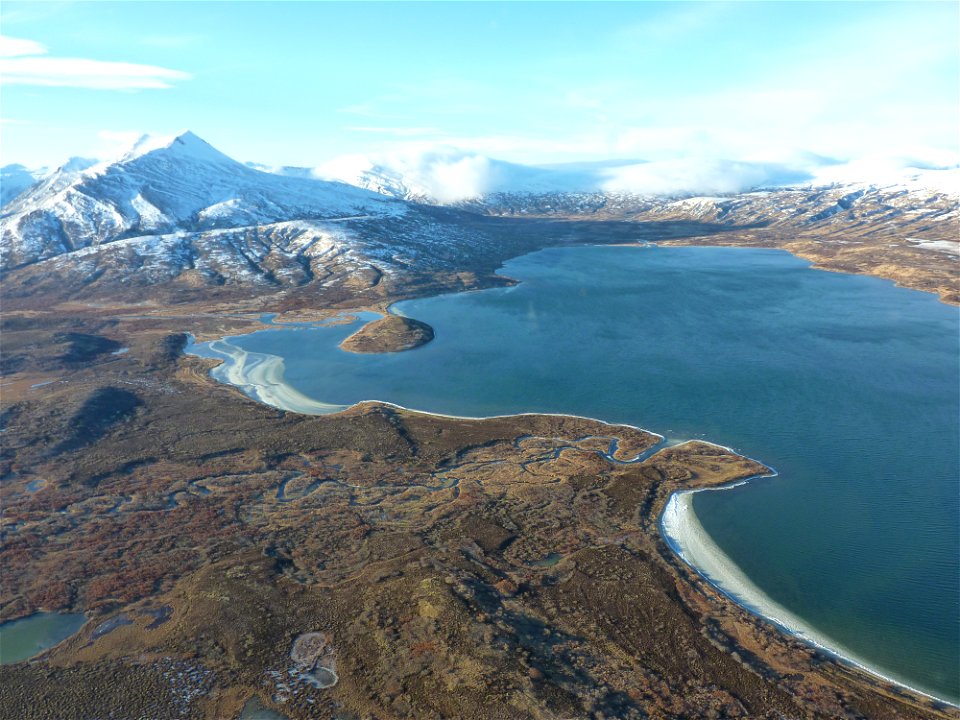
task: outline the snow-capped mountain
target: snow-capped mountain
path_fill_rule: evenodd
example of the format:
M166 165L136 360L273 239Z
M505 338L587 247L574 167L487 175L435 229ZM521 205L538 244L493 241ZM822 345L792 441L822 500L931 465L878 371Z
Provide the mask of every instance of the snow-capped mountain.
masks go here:
M956 238L960 223L960 194L951 190L952 181L960 177L957 170L925 171L920 177L904 178L892 183L855 183L841 185L763 189L725 197L690 197L657 204L643 211L644 218L669 220L681 218L746 225L762 226L769 231L804 233L814 232L825 238L834 235L843 235L852 241L865 232L902 239L932 234Z
M47 168L30 169L20 164L12 164L0 168L0 195L3 199L0 203L0 208L4 208L27 191L47 181L51 181L61 186L66 185L64 178L73 178L79 173L97 164L97 160L80 157L72 157L64 164L51 171Z
M835 183L820 185L814 182L792 186L757 188L747 192L707 195L654 196L620 192L495 193L458 205L479 212L497 215L541 216L588 216L609 219L684 219L735 224L762 224L769 227L784 225L798 228L827 223L899 221L947 220L960 218L960 169L918 170L876 182Z
M38 183L48 172L47 168L30 169L20 164L10 164L0 168L0 207L4 206L28 189Z
M15 267L83 248L139 235L238 227L300 219L324 219L371 215L388 216L405 213L405 204L346 184L264 173L234 161L188 131L173 138L144 137L117 161L95 165L78 173L60 169L3 208L2 267Z
M254 294L310 285L328 298L356 298L366 292L372 300L419 275L422 283L434 282L425 273L446 272L455 286L476 281L450 272L466 266L492 273L506 253L518 254L534 246L526 237L493 236L485 230L486 221L463 211L417 205L345 184L308 177L264 172L232 160L189 132L173 138L144 138L118 159L75 172L71 167L58 168L2 209L1 269L7 298L105 296L138 298L148 285L173 300L210 292Z

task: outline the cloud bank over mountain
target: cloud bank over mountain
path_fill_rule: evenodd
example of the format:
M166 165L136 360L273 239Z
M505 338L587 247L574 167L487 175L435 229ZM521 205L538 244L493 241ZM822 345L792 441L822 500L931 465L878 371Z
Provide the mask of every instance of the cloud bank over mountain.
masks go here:
M681 158L646 161L606 161L539 166L524 165L498 160L477 152L450 147L412 144L398 151L343 156L313 169L314 176L325 180L338 180L396 197L428 198L446 205L499 193L602 193L640 195L719 195L737 193L761 187L810 186L856 183L891 184L930 170L940 170L956 167L955 163L931 161L931 157L913 156L864 158L850 163L805 152L780 161L738 160L693 155ZM955 184L956 173L937 176L935 183Z

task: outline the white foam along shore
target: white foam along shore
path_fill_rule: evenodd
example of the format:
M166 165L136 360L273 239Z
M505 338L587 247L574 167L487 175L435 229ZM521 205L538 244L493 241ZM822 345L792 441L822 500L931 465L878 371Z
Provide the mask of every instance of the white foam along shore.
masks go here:
M735 483L717 487L678 491L671 495L660 518L660 529L669 546L681 559L716 588L741 606L773 623L782 630L811 644L842 661L853 665L885 681L942 703L957 706L956 702L939 697L926 690L913 686L890 671L871 664L848 648L837 642L767 595L720 549L701 524L693 508L695 493L722 491L745 484L748 480L742 480Z
M878 668L835 641L765 594L716 544L703 527L693 509L693 495L698 492L721 491L746 484L750 478L718 487L679 491L672 494L660 518L660 531L676 554L721 592L741 606L773 623L782 630L811 644L843 661L856 666L885 681L946 704L958 704L911 685L888 670ZM325 403L303 394L285 382L283 359L276 355L246 351L230 342L230 337L204 344L206 352L197 352L197 343L187 347L187 353L223 360L222 364L212 370L210 375L219 381L236 386L253 399L280 410L310 415L320 415L340 412L354 406ZM507 416L474 417L450 415L417 410L384 401L374 401L385 405L442 418L478 420ZM674 445L656 432L617 422L618 426L631 427L660 438L656 451ZM583 417L559 413L515 413L508 416L543 415L577 418ZM740 454L730 447L698 440L736 454ZM605 421L594 418L582 418L610 425Z

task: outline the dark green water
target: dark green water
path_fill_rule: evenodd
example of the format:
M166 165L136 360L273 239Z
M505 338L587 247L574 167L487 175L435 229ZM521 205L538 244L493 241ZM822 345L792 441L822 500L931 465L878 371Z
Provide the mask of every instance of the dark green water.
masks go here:
M473 416L536 411L562 412L639 425L672 438L707 438L776 467L781 475L727 491L697 494L693 508L720 548L769 596L884 673L954 702L960 697L960 480L960 367L958 311L923 293L897 288L883 280L811 270L806 262L779 251L709 248L578 248L544 250L509 262L503 273L524 281L516 287L403 302L398 310L433 325L437 339L417 351L383 356L352 355L335 346L357 326L259 332L234 341L246 350L283 356L287 382L310 397L339 404L374 398L428 411Z

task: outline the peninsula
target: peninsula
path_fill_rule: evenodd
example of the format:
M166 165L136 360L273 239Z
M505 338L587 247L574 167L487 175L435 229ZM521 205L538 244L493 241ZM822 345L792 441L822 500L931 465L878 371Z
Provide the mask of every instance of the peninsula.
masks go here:
M434 331L429 325L421 321L393 314L387 314L383 317L367 323L359 330L345 339L339 346L344 350L357 353L376 353L397 352L410 350L430 342L434 337Z

